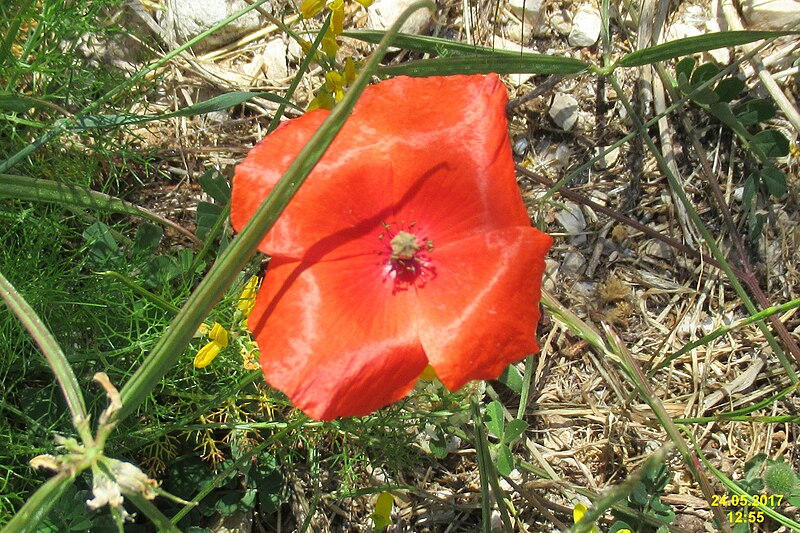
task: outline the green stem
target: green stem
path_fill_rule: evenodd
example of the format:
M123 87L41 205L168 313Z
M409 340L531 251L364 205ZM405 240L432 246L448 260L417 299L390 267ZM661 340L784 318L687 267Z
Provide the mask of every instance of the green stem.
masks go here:
M1 533L32 533L38 531L38 524L45 519L54 505L72 483L75 478L65 473L59 473L48 480L32 495L28 499L24 505L4 527Z
M63 351L55 338L39 316L0 271L0 295L10 308L17 316L39 346L51 369L55 375L66 401L72 417L73 423L85 444L90 444L92 440L85 403L75 375Z

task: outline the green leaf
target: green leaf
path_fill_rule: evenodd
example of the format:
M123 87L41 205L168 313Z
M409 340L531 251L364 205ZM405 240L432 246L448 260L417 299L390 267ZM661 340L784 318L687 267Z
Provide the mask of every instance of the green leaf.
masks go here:
M635 530L634 526L632 526L626 522L621 520L617 521L609 528L607 533L616 533L623 529L627 529L631 531Z
M513 442L521 436L527 428L528 424L523 420L516 419L509 421L503 436L503 441L507 443Z
M775 167L772 166L762 169L760 176L768 192L773 196L779 198L786 194L787 190L786 174L781 170Z
M248 509L247 503L242 501L244 497L241 490L231 490L227 491L224 491L214 505L215 510L223 517L231 516L238 511Z
M494 400L487 406L486 411L485 424L490 433L497 438L502 438L504 431L505 424L504 417L504 409L502 403L497 400Z
M762 151L766 157L772 158L783 157L789 154L789 141L780 131L772 129L768 129L759 132L753 136L751 143L758 146Z
M717 66L712 63L706 63L695 69L691 76L690 82L687 87L682 90L689 93L692 100L700 104L710 105L719 101L720 99L716 92L707 87L698 90L699 86L709 81L719 74L719 70Z
M641 510L648 504L649 500L649 495L645 486L641 481L637 481L634 485L633 489L629 495L629 500L632 505L636 508Z
M615 66L626 67L641 66L716 49L737 46L765 39L770 39L785 35L793 34L793 32L747 31L731 31L729 32L720 32L684 38L638 50L626 55L617 62Z
M196 211L196 229L197 237L204 240L213 227L218 217L223 213L224 209L218 205L202 201L198 203Z
M691 57L686 57L678 62L676 66L676 75L679 86L683 86L684 84L688 84L691 78L691 74L694 69L697 62L695 58Z
M143 256L152 254L158 246L163 235L163 228L147 223L143 223L138 227L132 246L132 251L135 256Z
M767 459L767 455L763 453L759 453L751 459L745 463L745 479L749 481L750 480L761 477L761 471Z
M286 499L284 489L284 478L275 457L268 453L263 453L259 459L259 464L248 472L246 479L249 486L257 489L258 493L258 497L259 511L264 514L271 514L276 513Z
M746 102L738 106L734 109L734 113L744 126L749 126L754 125L760 122L764 122L775 116L775 109L773 103L767 99L754 99Z
M498 380L510 389L518 394L522 393L523 383L522 375L513 363L512 365L507 366L503 372L499 377Z
M434 432L429 442L429 448L432 454L438 459L444 459L448 454L446 437L442 428L436 426Z
M590 65L580 60L567 57L525 53L512 56L505 54L498 54L490 56L483 55L472 57L450 57L413 61L393 66L381 67L377 70L379 75L393 75L423 76L466 74L485 74L493 72L500 74L525 73L574 75L587 71Z
M22 95L10 93L0 93L0 110L18 113L25 113L28 109L42 106L41 102L35 99Z
M87 242L88 246L88 258L95 268L105 269L115 261L119 256L119 248L108 226L101 222L96 222L87 228L82 235Z
M224 110L235 106L257 97L261 98L300 110L302 109L281 97L267 92L230 92L209 99L173 112L155 115L139 115L130 113L82 116L67 124L68 129L77 130L116 127L124 125L142 123L179 117L186 117L210 113L211 112Z
M175 260L171 257L159 256L155 256L142 268L141 273L142 284L146 287L152 289L156 289L161 288L180 275L181 271Z
M752 206L756 191L757 190L758 178L756 174L750 174L746 180L744 185L742 202L746 210L750 210Z
M748 238L750 242L755 243L759 240L766 218L763 214L754 214L748 218Z
M388 492L382 492L377 498L374 511L371 516L376 531L381 532L392 523L391 514L394 502L392 495Z
M712 79L719 74L719 69L714 63L704 63L696 68L692 74L690 79L691 85L698 86Z
M227 204L231 196L231 188L227 178L224 174L215 169L208 169L198 180L203 190L214 199L217 204L223 205Z
M497 472L504 476L509 476L514 469L514 460L513 455L508 446L504 444L500 444L497 448Z
M726 102L730 102L738 97L743 92L746 87L745 82L737 77L733 76L722 79L717 85L714 90L718 96L720 101Z

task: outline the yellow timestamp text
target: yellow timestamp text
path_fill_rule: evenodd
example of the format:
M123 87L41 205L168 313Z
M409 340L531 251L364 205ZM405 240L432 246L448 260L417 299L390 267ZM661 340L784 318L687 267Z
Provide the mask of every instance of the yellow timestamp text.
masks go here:
M765 513L762 511L751 511L747 512L738 510L736 511L729 511L727 514L728 519L731 524L738 524L745 523L749 524L756 523L763 523L765 519Z
M740 495L736 494L730 495L725 494L723 495L712 495L711 507L776 507L780 506L784 498L783 494L772 494Z

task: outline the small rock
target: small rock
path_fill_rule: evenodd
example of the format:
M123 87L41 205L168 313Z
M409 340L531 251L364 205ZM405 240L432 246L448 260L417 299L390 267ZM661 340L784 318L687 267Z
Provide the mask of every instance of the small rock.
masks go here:
M556 275L560 267L559 263L553 259L545 259L545 273L543 277L543 289L554 293L558 288Z
M646 245L644 250L645 256L654 257L663 260L668 261L672 260L674 256L674 250L667 244L658 240L651 240Z
M521 43L528 43L535 34L542 34L544 30L542 22L544 4L543 0L509 0L508 6L513 14L521 20L521 24L512 23L508 25L507 30L509 37Z
M511 41L524 45L530 44L534 36L534 32L531 25L527 22L521 23L513 19L506 27L505 32Z
M748 29L769 30L790 30L795 28L800 22L800 2L793 0L739 0L741 11L748 25Z
M381 30L386 30L396 21L400 14L408 8L416 0L378 0L368 7L368 16L366 26L367 29ZM404 23L401 29L402 33L420 34L424 33L428 28L432 19L432 12L427 9L419 9Z
M159 21L165 33L164 38L169 44L181 44L195 37L236 12L249 5L243 0L166 0L165 8L159 12ZM195 51L210 50L231 42L262 27L264 23L256 10L252 10L205 39L194 47ZM272 11L269 2L261 5L268 11Z
M269 41L266 45L262 55L267 76L270 80L277 81L283 80L289 76L289 72L287 63L288 51L288 47L281 37Z
M561 9L553 12L549 17L549 23L557 32L563 36L567 36L570 34L572 27L572 16L570 12L565 9Z
M599 37L602 25L601 17L597 8L592 5L584 4L579 7L573 20L573 24L568 39L568 43L573 47L586 47L594 45L597 41Z
M519 18L524 20L526 24L530 24L534 29L538 27L541 20L544 1L542 0L509 0L508 6L512 12Z
M573 96L562 93L556 93L554 97L549 111L549 115L553 120L563 131L570 131L577 121L578 117L578 102Z
M617 161L619 157L619 147L616 147L603 155L596 163L596 167L601 170L604 170L613 166ZM604 146L596 147L596 155L598 155L602 152L608 148Z
M740 186L740 187L735 188L733 192L733 199L737 202L741 202L743 201L744 193L744 187Z
M570 251L565 254L559 270L560 274L565 277L576 278L581 274L587 262L584 256L580 253L576 251Z
M559 222L569 235L574 236L573 242L578 244L586 241L586 235L582 235L586 228L586 220L579 206L573 202L568 201L563 204L564 208L559 211L555 214L556 220Z

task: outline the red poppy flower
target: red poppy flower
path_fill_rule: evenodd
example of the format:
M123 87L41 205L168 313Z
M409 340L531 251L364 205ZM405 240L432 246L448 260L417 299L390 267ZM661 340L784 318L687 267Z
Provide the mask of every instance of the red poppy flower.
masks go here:
M367 88L337 137L259 248L273 258L248 323L261 349L261 363L268 383L286 393L307 415L319 419L364 415L406 396L428 363L447 387L454 391L470 380L496 378L507 365L539 350L535 339L544 258L552 238L532 228L516 182L505 115L506 91L496 75L422 78L395 78ZM251 150L234 174L231 218L234 229L242 229L329 112L317 109L284 124Z

